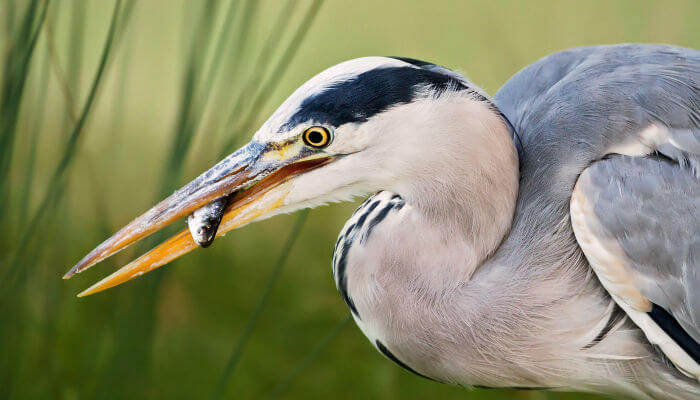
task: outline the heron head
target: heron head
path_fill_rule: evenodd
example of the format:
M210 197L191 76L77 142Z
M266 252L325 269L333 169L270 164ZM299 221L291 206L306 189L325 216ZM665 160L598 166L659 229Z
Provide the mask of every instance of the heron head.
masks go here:
M498 117L491 102L462 76L445 68L411 59L380 57L367 57L344 62L321 72L296 90L270 117L255 134L248 144L224 159L123 228L96 248L66 274L66 278L91 266L132 243L213 202L228 197L216 235L220 236L233 229L253 221L325 203L345 200L379 190L391 190L403 194L421 172L445 161L444 146L469 146L450 136L455 124L464 124L452 117L466 113L471 104L476 112L490 112ZM88 295L119 284L165 264L199 246L186 229L82 293ZM478 125L480 118L471 118Z

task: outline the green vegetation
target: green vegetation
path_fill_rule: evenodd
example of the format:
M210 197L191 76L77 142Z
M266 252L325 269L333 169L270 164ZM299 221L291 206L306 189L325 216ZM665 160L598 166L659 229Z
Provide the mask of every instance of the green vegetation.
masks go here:
M111 233L241 144L290 92L319 70L346 59L368 55L401 55L428 60L461 70L491 94L518 69L553 51L581 45L626 42L662 42L694 47L700 46L700 4L693 0L662 3L649 1L539 2L500 1L452 2L277 0L103 0L3 0L0 7L0 398L99 398L324 398L585 399L589 395L464 389L435 383L410 375L379 355L351 322L330 276L330 260L336 235L356 204L337 205L277 218L234 231L205 251L201 250L131 283L92 297L77 299L74 294L163 239L163 234L123 252L69 281L59 279L68 268Z

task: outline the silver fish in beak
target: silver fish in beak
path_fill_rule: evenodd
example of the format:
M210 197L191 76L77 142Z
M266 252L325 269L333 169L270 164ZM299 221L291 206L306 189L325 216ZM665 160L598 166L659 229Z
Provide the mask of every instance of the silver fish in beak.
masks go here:
M229 197L227 196L216 200L196 210L188 216L187 223L192 238L200 247L205 248L209 247L213 242L224 213Z

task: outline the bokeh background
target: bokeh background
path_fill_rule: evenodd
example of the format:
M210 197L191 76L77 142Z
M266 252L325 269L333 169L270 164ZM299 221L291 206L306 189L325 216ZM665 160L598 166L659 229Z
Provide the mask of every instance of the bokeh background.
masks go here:
M129 249L67 282L60 276L83 255L124 224L244 142L284 98L313 74L338 62L365 55L399 55L423 59L460 70L492 95L516 71L546 54L574 46L626 42L659 42L699 48L700 1L498 1L138 0L4 0L0 2L0 311L0 398L102 398L265 398L510 399L591 399L592 395L459 388L442 385L413 376L380 356L352 323L331 278L330 263L335 237L356 204L337 205L267 220L230 233L206 250L200 250L128 284L88 298L76 299L75 294L155 244L152 239Z

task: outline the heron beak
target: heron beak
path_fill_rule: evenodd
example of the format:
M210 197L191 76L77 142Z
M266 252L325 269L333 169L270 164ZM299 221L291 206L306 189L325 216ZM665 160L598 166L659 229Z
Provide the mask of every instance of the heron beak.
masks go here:
M329 162L333 157L308 151L299 143L293 141L285 144L263 144L252 142L229 156L128 224L93 250L65 274L63 278L67 279L112 255L131 244L157 231L213 201L226 196L230 196L216 235L221 236L227 232L265 215L269 215L271 211L285 205L284 201L291 185L291 179L299 174L319 167ZM150 251L79 294L82 297L113 287L168 263L198 247L187 229L183 230Z

